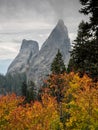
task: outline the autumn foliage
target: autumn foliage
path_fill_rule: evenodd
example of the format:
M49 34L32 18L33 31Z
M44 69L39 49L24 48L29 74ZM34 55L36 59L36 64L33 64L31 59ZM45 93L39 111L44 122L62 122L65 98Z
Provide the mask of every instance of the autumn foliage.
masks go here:
M79 130L97 130L98 128L98 83L93 82L87 75L85 75L81 78L80 78L77 73L76 75L72 73L70 77L72 77L71 81L69 82L69 86L70 86L66 93L63 104L64 106L62 107L66 110L64 111L67 112L70 114L70 118L67 119L66 126L67 129L74 130L78 129Z
M54 98L47 95L44 95L42 98L42 102L35 101L35 103L27 104L24 105L23 102L23 98L19 97L18 97L14 94L11 95L3 96L0 98L0 130L34 130L48 130L50 129L55 130L62 127L61 123L60 125L59 115L56 109L57 108L57 104Z
M48 88L42 94L41 101L37 101L25 104L24 103L24 98L16 95L14 94L9 94L5 96L1 96L0 99L0 130L97 130L98 128L98 83L93 82L90 78L85 75L81 78L76 74L72 73L68 74L64 73L66 74L55 75L51 75L47 81L46 80L47 86ZM58 97L60 98L59 103L58 101Z

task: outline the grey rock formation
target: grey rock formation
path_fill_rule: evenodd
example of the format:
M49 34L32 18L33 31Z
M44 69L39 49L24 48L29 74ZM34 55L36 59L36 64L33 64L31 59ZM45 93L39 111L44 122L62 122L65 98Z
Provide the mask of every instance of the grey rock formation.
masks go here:
M38 43L34 41L30 41L24 40L23 41L20 51L18 55L9 67L7 73L13 74L16 73L21 73L26 72L28 82L29 81L31 80L34 81L37 87L38 90L42 83L44 78L49 74L52 72L50 70L51 64L57 53L59 49L63 56L64 62L67 68L67 66L70 58L70 54L69 52L71 47L70 42L68 35L68 32L66 26L64 24L63 20L59 20L56 26L53 30L48 38L44 43L42 46L40 52L39 50Z
M68 35L68 32L66 26L65 26L63 21L61 20L59 20L56 26L53 30L48 38L42 46L42 47L38 54L35 58L31 58L30 68L28 72L28 80L33 80L38 87L42 84L41 83L46 76L50 73L51 73L50 70L51 62L52 64L53 60L57 53L58 49L59 49L63 56L64 62L67 67L69 61L70 55L70 53L69 52L71 47L70 42Z
M17 73L23 73L27 71L28 71L31 58L33 58L37 55L39 51L39 47L37 42L35 41L29 40L25 40L25 39L22 41L22 45L20 49L19 53L12 63L11 64L8 69L7 74L9 74L13 75Z

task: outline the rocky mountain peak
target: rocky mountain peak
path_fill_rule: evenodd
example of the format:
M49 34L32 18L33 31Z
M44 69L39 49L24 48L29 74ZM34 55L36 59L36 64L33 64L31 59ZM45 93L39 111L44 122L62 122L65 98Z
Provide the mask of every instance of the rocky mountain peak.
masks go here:
M59 49L63 56L63 59L66 66L67 66L69 61L70 55L69 50L70 52L70 40L68 36L68 32L66 26L64 24L63 20L59 20L57 24L54 28L51 33L47 39L43 44L40 51L39 52L37 56L37 58L36 56L34 60L32 57L31 61L30 70L29 68L28 75L28 80L32 80L33 78L33 80L37 86L38 88L41 84L42 78L43 80L46 76L47 75L51 73L50 69L51 65L52 62L56 55L58 51L58 49Z
M64 26L64 21L61 19L59 19L57 25L57 26L64 27L65 25Z
M62 36L60 35L67 36L67 37L69 36L65 34L68 34L67 27L65 25L63 20L61 19L60 19L57 24L53 31L59 32L58 33L60 36Z
M38 50L39 47L37 42L36 41L23 39L21 47L20 51L21 50L23 50L28 48L31 49L36 49L37 48Z
M31 58L36 56L37 55L39 51L39 47L37 42L32 40L25 40L25 38L22 42L22 44L20 50L18 54L11 64L8 69L7 74L9 74L9 73L13 75L13 74L18 73L23 73L27 71L27 67L29 66Z
M27 80L30 81L34 81L34 82L38 89L42 83L43 79L46 78L47 75L51 73L50 69L51 65L51 64L57 53L59 49L63 56L63 59L66 66L67 67L70 58L70 54L69 52L71 47L70 42L70 38L69 40L67 28L64 23L64 21L60 19L57 24L54 28L51 33L47 39L43 44L39 52L38 42L30 40L25 40L25 38L22 42L22 45L20 51L18 55L15 59L10 66L8 70L8 73L20 73L25 72L27 77Z
M65 44L69 44L70 47L70 41L69 40L67 27L65 25L63 20L61 19L60 19L57 24L52 31L48 38L44 43L41 49L43 52L43 48L48 47L48 49L52 50L51 49L52 47L52 49L56 47L56 48L60 49L62 44L64 45Z

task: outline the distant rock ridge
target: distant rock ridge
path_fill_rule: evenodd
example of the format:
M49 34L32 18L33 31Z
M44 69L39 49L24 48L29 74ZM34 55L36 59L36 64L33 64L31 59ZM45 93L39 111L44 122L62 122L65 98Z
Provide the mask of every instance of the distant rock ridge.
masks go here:
M13 74L18 73L22 73L26 72L30 63L31 57L35 57L38 53L39 51L39 47L37 42L32 40L25 40L25 38L22 42L22 43L19 53L16 57L11 64L8 69L7 74L9 74L9 73L13 75Z
M18 73L26 72L27 77L28 81L31 80L33 80L38 88L39 88L42 83L41 81L50 73L51 73L50 70L51 62L52 64L53 60L57 53L58 49L59 49L63 56L64 62L67 67L70 58L70 54L69 52L71 48L70 41L69 36L68 38L68 33L67 28L64 24L63 20L59 20L57 24L47 39L43 44L40 50L39 52L39 50L38 43L35 41L29 40L31 41L23 40L22 45L20 51L18 55L9 67L7 73L20 72Z

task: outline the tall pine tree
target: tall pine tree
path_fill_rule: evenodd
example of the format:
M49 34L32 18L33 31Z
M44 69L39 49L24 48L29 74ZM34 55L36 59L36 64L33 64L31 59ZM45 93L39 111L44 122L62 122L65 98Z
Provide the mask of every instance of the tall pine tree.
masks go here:
M73 49L71 53L71 58L69 66L72 69L76 71L78 71L83 74L86 73L91 77L94 79L98 80L98 0L80 0L80 2L83 6L80 11L80 12L85 14L86 15L90 14L89 15L89 22L84 22L82 21L79 26L77 37L75 41L74 40L74 45Z
M58 52L59 53L57 53L55 58L54 59L52 64L51 65L51 70L53 74L61 74L65 72L66 70L62 56L61 52L60 51L59 49Z

